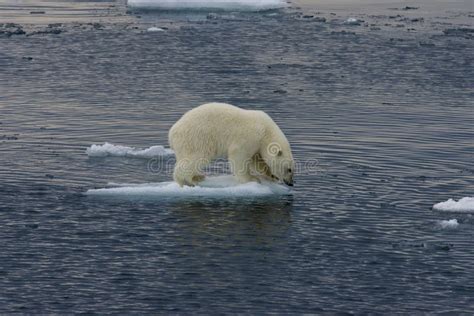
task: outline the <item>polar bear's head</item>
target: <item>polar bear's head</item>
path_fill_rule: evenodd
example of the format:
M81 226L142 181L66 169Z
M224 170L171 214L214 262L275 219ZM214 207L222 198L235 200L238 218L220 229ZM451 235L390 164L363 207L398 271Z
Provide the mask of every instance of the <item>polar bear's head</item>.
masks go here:
M284 182L286 185L293 186L293 178L295 166L291 150L288 142L285 137L284 139L276 141L270 142L265 148L261 150L261 155L264 160L268 166L270 170L272 177Z

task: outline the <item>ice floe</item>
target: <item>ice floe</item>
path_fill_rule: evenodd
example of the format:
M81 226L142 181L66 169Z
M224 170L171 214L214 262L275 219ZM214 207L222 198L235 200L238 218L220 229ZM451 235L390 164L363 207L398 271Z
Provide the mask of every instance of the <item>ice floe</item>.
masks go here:
M445 229L451 229L455 228L459 226L457 219L451 219L449 220L441 220L437 222L440 228Z
M474 212L474 197L465 197L457 201L450 199L447 201L438 203L433 206L434 211L435 210L441 211L462 212Z
M119 184L115 183L109 184L116 187L95 189L91 189L86 192L86 195L93 196L136 197L212 197L216 198L223 197L258 197L276 195L286 195L291 194L291 190L287 187L280 184L268 182L261 183L251 182L240 185L231 175L225 175L207 178L197 186L191 187L187 186L181 187L175 182L148 183L142 184Z
M349 25L361 25L359 24L364 21L358 20L360 19L350 17L350 18L347 19L344 23L344 24Z
M165 31L165 29L157 27L151 27L146 30L149 32L161 32Z
M288 6L287 1L279 0L128 0L127 4L131 9L152 10L205 10L212 9L210 10L244 11L259 11L283 8Z
M108 156L125 157L148 158L158 157L165 156L173 155L174 153L172 150L160 145L154 146L144 149L119 145L115 145L107 142L101 145L97 145L95 144L86 149L86 153L87 153L89 157L104 157Z

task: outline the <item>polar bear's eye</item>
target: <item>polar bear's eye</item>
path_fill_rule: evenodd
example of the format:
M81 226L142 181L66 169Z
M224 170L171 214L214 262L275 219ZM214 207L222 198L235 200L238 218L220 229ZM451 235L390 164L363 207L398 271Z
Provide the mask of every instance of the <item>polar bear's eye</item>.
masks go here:
M291 173L292 171L291 167L290 169L289 167L288 172Z

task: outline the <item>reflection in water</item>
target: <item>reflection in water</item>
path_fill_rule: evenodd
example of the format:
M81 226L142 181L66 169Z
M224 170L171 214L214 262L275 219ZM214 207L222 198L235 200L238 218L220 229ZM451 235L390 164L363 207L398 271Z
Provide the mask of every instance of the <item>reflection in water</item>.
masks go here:
M292 197L285 197L274 200L246 201L233 200L209 202L202 202L196 201L171 203L169 212L175 221L172 234L173 256L178 258L178 264L185 265L186 269L166 269L169 279L185 280L186 287L178 286L184 293L195 293L197 299L207 297L207 291L234 296L237 301L251 299L246 290L277 285L273 273L279 274L280 269L288 271L287 251L291 226L291 215L293 207ZM267 270L275 271L269 274ZM202 293L203 285L206 290Z
M226 248L230 248L238 246L249 247L269 246L283 238L291 222L291 213L294 199L290 196L284 197L266 198L262 200L246 201L233 200L208 202L192 201L171 203L171 212L178 218L176 228L186 239L191 237L197 247L201 247L208 242L208 237L219 241L215 246ZM204 242L200 246L199 241Z

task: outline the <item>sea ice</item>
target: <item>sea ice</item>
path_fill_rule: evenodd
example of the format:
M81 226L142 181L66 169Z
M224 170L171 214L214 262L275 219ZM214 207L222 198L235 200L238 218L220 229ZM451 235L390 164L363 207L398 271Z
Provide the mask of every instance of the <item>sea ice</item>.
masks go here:
M259 11L282 8L289 6L286 1L280 0L128 0L128 6L132 8L139 9L177 10L202 10L206 9L221 10L254 11Z
M164 29L157 27L151 27L146 30L149 32L160 32L165 31Z
M361 22L363 22L355 18L350 17L352 18L348 18L344 23L344 24L351 25L360 25Z
M447 201L438 203L433 206L433 209L440 211L462 212L474 212L474 197L465 197L457 201L450 199Z
M240 184L235 180L233 176L226 175L224 176L208 177L197 186L191 187L187 186L181 187L175 182L147 183L143 184L112 184L117 187L108 188L94 189L87 190L86 194L90 196L105 196L138 197L191 197L195 196L204 197L257 197L275 195L286 195L291 193L289 188L280 184L268 182L260 183L252 182Z
M93 145L86 149L86 153L91 157L104 157L108 156L125 157L147 158L151 158L161 156L166 156L175 154L172 150L159 145L150 147L145 149L141 149L137 148L118 145L111 144L106 142L102 145Z
M438 224L441 228L446 229L456 228L459 224L457 220L458 219L452 219L448 220L444 220L438 221Z

